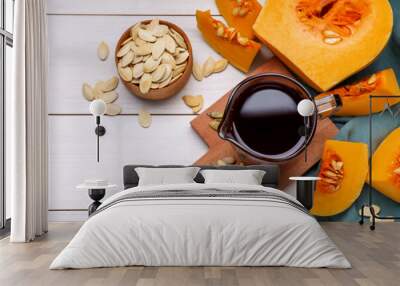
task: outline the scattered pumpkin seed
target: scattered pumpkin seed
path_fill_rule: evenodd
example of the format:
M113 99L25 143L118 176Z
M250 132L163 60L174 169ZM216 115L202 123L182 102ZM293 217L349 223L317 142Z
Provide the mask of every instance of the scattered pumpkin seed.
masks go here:
M118 104L112 103L110 103L106 105L106 114L112 116L113 116L117 115L121 113L122 109Z
M152 121L152 117L151 115L146 109L142 108L139 110L138 117L138 121L140 126L144 128L149 128L151 125Z
M212 129L217 131L220 124L220 121L216 119L212 120L210 123L209 121L209 125Z
M97 51L98 56L100 60L104 61L108 58L109 52L109 48L106 42L102 41L99 45Z

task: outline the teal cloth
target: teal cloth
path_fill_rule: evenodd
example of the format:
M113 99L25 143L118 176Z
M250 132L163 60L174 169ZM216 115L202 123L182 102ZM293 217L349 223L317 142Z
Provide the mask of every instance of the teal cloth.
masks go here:
M398 81L400 82L400 1L396 0L390 0L394 14L394 25L392 37L384 50L376 60L365 69L348 79L343 83L351 83L359 79L369 75L377 71L389 68L393 68L397 76ZM360 117L334 117L333 120L340 129L339 134L334 139L355 142L362 142L369 143L369 119L367 115ZM391 131L400 126L400 115L394 119L389 112L385 111L382 115L378 114L373 116L372 146L374 150ZM328 221L359 221L358 211L362 205L368 202L368 191L369 185L365 183L362 193L355 203L348 209L340 214L326 218L319 218L319 220ZM373 202L381 207L381 211L380 215L389 216L400 216L400 205L378 192L374 190L372 192ZM318 170L318 166L314 166L308 173L308 175L315 175ZM309 90L314 94L316 94L314 90ZM400 108L400 104L393 109Z

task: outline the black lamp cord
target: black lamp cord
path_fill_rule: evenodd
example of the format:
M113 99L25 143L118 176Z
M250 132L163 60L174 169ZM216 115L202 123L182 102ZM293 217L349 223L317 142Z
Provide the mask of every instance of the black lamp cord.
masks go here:
M96 131L97 135L97 162L99 162L99 136L100 138L99 134L100 118L100 116L96 116L97 132Z
M308 127L309 123L309 118L310 117L306 116L304 118L304 132L305 142L304 140L305 148L305 162L307 162L307 135L308 135L307 133L309 126Z

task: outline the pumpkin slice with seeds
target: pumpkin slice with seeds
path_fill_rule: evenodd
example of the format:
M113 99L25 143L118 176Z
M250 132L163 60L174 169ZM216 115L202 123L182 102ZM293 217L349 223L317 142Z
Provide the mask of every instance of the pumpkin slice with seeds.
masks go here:
M311 213L318 216L330 216L338 214L344 211L352 205L361 193L368 170L368 149L367 144L362 143L350 142L331 140L327 140L325 143L320 166L319 177L322 179L317 182L313 206Z
M250 39L254 39L255 37L252 27L262 7L257 0L216 0L216 4L219 11L226 21L229 26L233 27L241 34L246 37Z
M213 19L209 11L201 11L197 10L196 13L197 26L206 42L216 51L231 63L235 67L244 72L248 72L253 61L261 46L260 44L237 32L235 28L227 26L220 21Z

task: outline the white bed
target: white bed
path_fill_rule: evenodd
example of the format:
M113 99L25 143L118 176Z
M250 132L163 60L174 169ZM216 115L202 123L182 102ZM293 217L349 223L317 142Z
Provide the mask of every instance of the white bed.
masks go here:
M276 189L262 186L230 184L193 184L184 184L134 187L119 193L107 199L100 207L97 213L87 220L73 239L51 264L50 269L108 267L135 265L156 266L277 266L351 268L350 264L313 217L299 207L299 203L290 196ZM180 191L182 195L154 197L138 197L138 194L153 194ZM240 191L241 195L213 196L217 192L231 194ZM203 194L203 196L190 196L191 192ZM252 196L252 191L259 193L259 197Z

